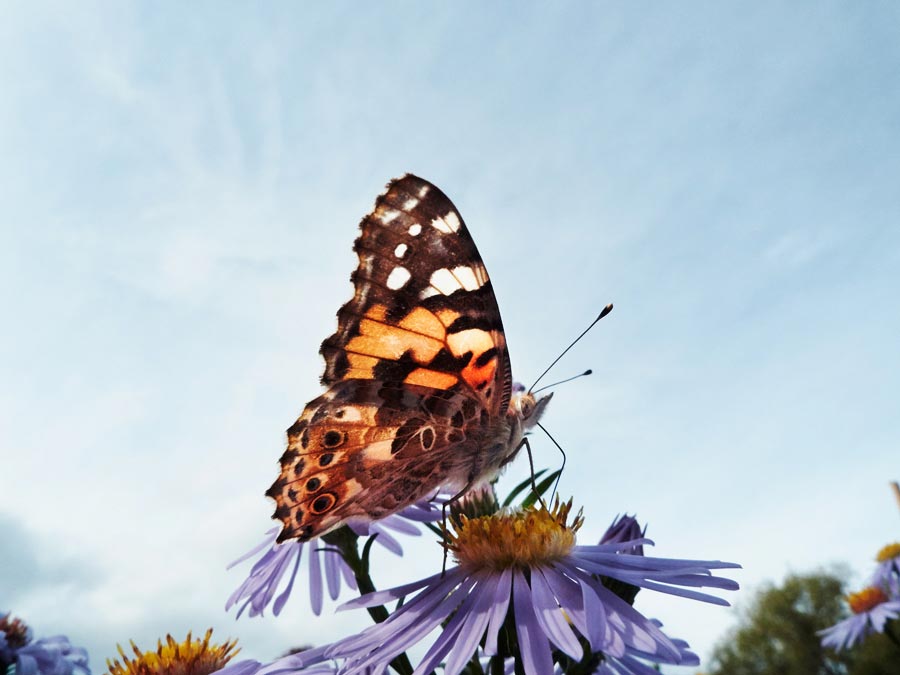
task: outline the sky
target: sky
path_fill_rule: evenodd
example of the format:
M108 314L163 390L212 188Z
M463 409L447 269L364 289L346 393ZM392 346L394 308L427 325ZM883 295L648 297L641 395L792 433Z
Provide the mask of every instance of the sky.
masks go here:
M334 313L350 296L357 224L389 179L412 171L441 187L459 207L488 267L502 313L516 379L529 383L610 301L616 308L553 370L560 378L592 367L594 375L560 387L543 421L570 458L560 489L585 508L584 541L597 539L616 513L637 513L662 556L728 560L742 564L733 610L643 592L635 605L707 656L759 588L792 573L844 564L859 585L872 570L875 551L898 538L898 511L887 483L900 478L897 335L900 331L900 116L898 6L894 3L413 3L36 3L0 7L0 407L0 607L26 619L40 636L62 632L89 649L95 673L120 643L152 647L158 637L215 628L214 636L239 638L245 657L269 660L293 646L334 640L368 625L364 611L312 616L301 582L281 616L234 620L223 604L249 568L224 569L273 525L265 491L275 478L287 428L320 391L318 346L335 328ZM405 539L402 561L384 552L373 564L374 581L382 587L432 574L442 558L432 536ZM556 466L560 456L547 438L533 437L537 465ZM520 461L499 484L502 492L528 474Z

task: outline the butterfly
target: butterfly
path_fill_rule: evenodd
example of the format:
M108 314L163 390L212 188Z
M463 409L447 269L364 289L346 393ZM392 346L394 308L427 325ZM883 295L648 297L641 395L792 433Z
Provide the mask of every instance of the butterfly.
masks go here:
M287 430L288 446L280 460L280 475L266 494L276 501L274 517L284 524L277 541L313 539L353 520L376 520L441 491L461 492L492 479L519 451L526 431L536 424L551 397L513 389L509 355L498 306L485 265L458 210L441 190L419 177L409 174L390 182L362 223L354 248L360 262L352 277L354 297L338 310L338 330L323 342L320 351L326 364L321 381L328 391L308 403L297 421Z

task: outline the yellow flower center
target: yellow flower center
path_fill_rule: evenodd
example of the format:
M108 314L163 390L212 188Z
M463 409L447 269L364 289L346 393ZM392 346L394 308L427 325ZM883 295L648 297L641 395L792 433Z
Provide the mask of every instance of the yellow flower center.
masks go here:
M852 593L847 596L847 601L854 614L858 614L870 611L871 609L888 600L887 596L883 590L877 587L868 587L856 593Z
M570 525L566 523L572 507L572 501L561 505L558 500L549 511L541 507L534 507L523 510L503 511L490 515L470 519L460 515L460 523L454 526L455 533L448 534L449 547L457 561L462 565L478 569L500 570L514 567L527 568L549 564L564 558L575 545L575 534L583 522L580 510Z
M889 544L881 549L876 556L876 562L882 563L895 558L900 557L900 542Z
M230 659L240 651L236 646L236 641L227 641L221 645L210 644L212 629L208 629L203 640L193 640L190 631L183 642L176 642L171 635L167 635L165 644L159 639L156 652L143 652L131 641L131 646L136 658L132 660L126 656L121 646L116 645L123 662L106 660L110 675L209 675L225 666Z
M4 632L8 647L16 649L23 647L30 641L28 627L24 622L7 614L0 617L0 632Z

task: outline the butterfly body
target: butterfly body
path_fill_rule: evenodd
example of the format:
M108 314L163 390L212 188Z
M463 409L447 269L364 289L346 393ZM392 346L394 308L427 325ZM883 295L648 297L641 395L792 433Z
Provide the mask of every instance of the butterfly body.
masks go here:
M517 453L526 430L535 423L550 397L537 400L528 392L513 393L508 353L500 316L486 269L458 211L444 194L428 182L408 174L391 182L371 213L363 219L355 246L360 264L352 276L355 296L338 311L338 331L321 344L326 366L322 381L328 391L309 403L288 432L288 447L281 459L281 474L267 493L277 501L275 515L284 525L278 541L293 538L308 540L355 519L370 520L384 517L441 490L459 491L492 478Z

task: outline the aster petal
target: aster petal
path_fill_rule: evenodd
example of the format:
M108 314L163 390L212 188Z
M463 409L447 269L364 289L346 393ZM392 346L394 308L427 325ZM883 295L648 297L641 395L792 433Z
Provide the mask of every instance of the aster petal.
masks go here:
M647 589L709 603L721 606L730 606L730 603L726 600L713 595L658 583L647 580L645 580L639 584L635 584ZM728 590L737 590L737 586L733 587L716 586Z
M731 563L666 559L624 554L618 554L614 556L588 551L586 547L576 547L569 559L579 567L591 573L610 577L636 586L726 606L730 604L718 597L653 581L661 580L671 584L718 588L728 590L735 590L740 586L731 579L713 576L705 565L716 565L729 568L736 567Z
M657 655L661 649L666 651L668 659L678 658L678 650L668 637L651 621L641 614L630 605L608 589L597 583L595 579L573 565L564 561L561 566L584 587L589 587L598 597L607 611L607 619L614 632L620 633L626 646ZM607 651L610 647L601 647L601 651Z
M393 530L409 536L421 536L422 532L416 525L402 518L393 517L389 517L379 522L383 529L391 529Z
M37 661L33 656L23 653L20 649L17 655L15 671L16 675L38 675L38 668Z
M280 658L262 667L255 675L278 675L282 673L295 671L317 665L326 661L325 653L327 646L322 646L289 655Z
M399 609L384 622L368 628L358 635L347 638L331 645L325 652L329 658L347 658L350 664L344 668L347 674L362 672L367 668L388 662L402 652L406 651L438 626L453 612L468 595L475 583L473 578L464 578L457 588L448 594L446 585L440 584L420 594Z
M303 545L298 542L290 542L283 544L270 544L270 548L253 566L247 578L231 595L226 602L226 611L244 596L246 600L241 606L235 618L239 618L247 607L251 608L249 613L251 617L261 614L271 601L276 592L281 579L289 567L292 556L301 557Z
M338 597L340 592L340 569L342 565L350 572L350 568L344 562L340 555L329 550L322 551L326 584L330 598L335 601Z
M358 590L358 587L355 575L348 565L345 564L341 558L336 565L340 571L344 581L348 587L354 590Z
M374 523L370 529L376 537L375 541L391 552L401 557L403 553L402 547L398 541L382 526L382 523Z
M312 611L317 617L321 614L323 603L323 583L321 567L320 551L314 549L310 552L309 561L310 601Z
M501 571L493 600L485 641L484 653L488 656L493 656L497 654L497 640L499 631L505 620L512 591L512 571L508 568Z
M634 658L631 654L627 654L622 657L610 661L609 666L615 669L613 672L622 675L658 675L659 671L655 668Z
M444 581L452 578L458 581L464 575L458 567L445 573L439 573L418 581L398 587L370 593L346 602L338 607L339 611L349 609L382 605L389 601L397 600L444 577Z
M873 608L869 613L869 618L875 631L880 633L884 631L885 625L887 621L896 618L900 612L900 601L887 601Z
M16 663L15 673L27 675L71 675L77 669L89 675L88 659L86 650L72 646L67 636L57 635L36 640L15 651Z
M560 569L551 568L546 571L545 578L553 592L579 632L586 638L594 651L600 651L606 631L606 611L602 604L592 591L591 595L594 600L584 598L584 590L578 583L567 576ZM587 611L587 602L591 602L591 612ZM590 615L591 621L587 621Z
M423 675L430 672L451 652L451 656L444 668L444 675L457 675L471 658L484 632L489 617L484 600L493 596L491 585L493 580L488 574L473 578L476 583L455 611L452 617L414 671L413 675ZM461 649L465 655L460 657ZM462 632L462 639L457 639Z
M260 543L226 566L226 570L230 570L237 565L254 556L261 551L270 546L274 543L277 532L282 528L276 527L270 529L265 533L266 537Z
M574 546L573 555L599 562L604 562L613 567L625 567L650 568L659 570L672 569L706 570L711 569L741 569L739 564L721 561L681 559L654 557L615 552L607 549L613 548L617 549L630 547L634 545L652 543L646 539L639 539L611 545L585 546Z
M527 675L544 675L552 672L553 668L550 646L547 638L542 631L534 612L532 603L531 590L521 572L515 569L513 577L513 604L518 642L524 670Z
M444 675L456 675L461 672L475 652L492 616L499 590L504 578L495 574L485 575L479 586L475 588L476 603L470 615L469 624L464 627L463 634L453 647L444 669ZM502 603L504 607L508 604L509 594L507 585L504 592L506 602ZM457 614L462 613L458 610Z
M295 562L294 567L289 577L289 580L287 586L283 592L277 597L273 606L273 615L278 616L291 593L299 568L301 557L298 550L298 553L295 557Z
M251 659L247 659L232 663L219 670L215 671L215 675L254 675L263 667L260 662Z
M535 615L545 635L559 648L575 660L580 660L584 654L583 648L564 617L559 603L551 590L541 568L534 568L531 574L531 587L534 604Z
M448 501L450 495L443 496L437 494L429 499L422 500L401 510L395 514L410 520L421 522L435 522L442 519L443 515L442 507L446 501Z

